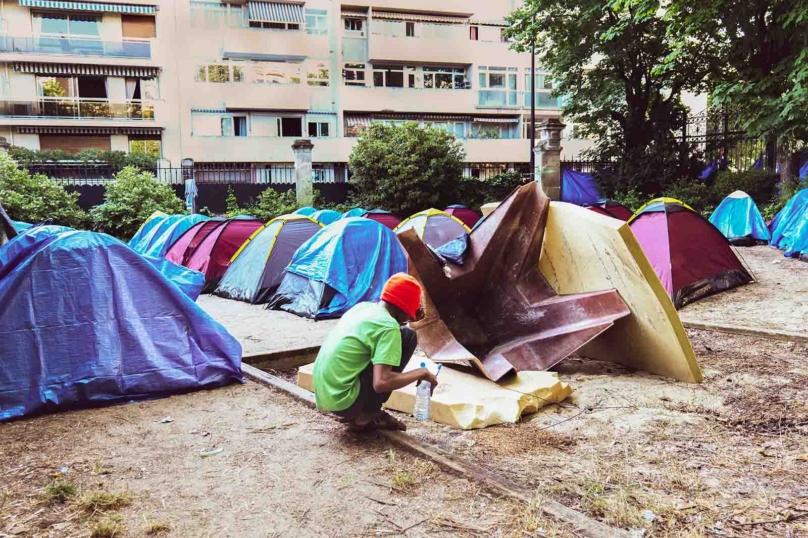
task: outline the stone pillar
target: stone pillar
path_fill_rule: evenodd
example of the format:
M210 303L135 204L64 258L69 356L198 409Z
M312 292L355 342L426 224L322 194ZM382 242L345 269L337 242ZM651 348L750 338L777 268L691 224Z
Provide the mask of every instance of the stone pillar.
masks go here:
M7 141L5 137L0 137L0 153L8 153L10 145Z
M306 139L298 139L292 144L295 160L295 170L296 200L299 207L311 206L314 198L312 174L312 150L314 146L310 140Z
M541 137L534 150L536 164L535 179L540 185L545 194L552 200L561 200L561 132L566 126L557 119L551 118L540 124L537 127Z

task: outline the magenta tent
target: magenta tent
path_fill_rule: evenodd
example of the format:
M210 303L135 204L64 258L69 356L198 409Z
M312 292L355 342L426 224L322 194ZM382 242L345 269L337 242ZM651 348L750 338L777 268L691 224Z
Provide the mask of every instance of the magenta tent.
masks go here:
M458 204L447 206L444 212L455 217L461 221L469 228L473 228L481 218L481 215L466 206Z
M677 309L702 298L754 281L752 277L734 253L727 238L704 217L671 198L647 203L629 222L631 229Z
M606 201L584 206L585 208L597 213L624 221L630 220L633 215L632 211L625 206L617 202L610 201Z
M379 209L374 209L366 212L361 216L379 223L392 230L393 230L401 223L402 219L390 212Z

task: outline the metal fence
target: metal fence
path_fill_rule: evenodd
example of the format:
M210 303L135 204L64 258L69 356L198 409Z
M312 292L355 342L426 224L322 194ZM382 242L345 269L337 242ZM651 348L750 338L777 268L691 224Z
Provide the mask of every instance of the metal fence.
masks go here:
M485 181L490 179L500 174L508 172L515 172L525 176L530 175L530 167L528 163L467 163L464 167L462 173L463 177L477 179Z
M613 170L617 166L617 161L599 161L577 160L561 160L561 167L563 171L565 169L570 170L574 170L579 172L590 173Z

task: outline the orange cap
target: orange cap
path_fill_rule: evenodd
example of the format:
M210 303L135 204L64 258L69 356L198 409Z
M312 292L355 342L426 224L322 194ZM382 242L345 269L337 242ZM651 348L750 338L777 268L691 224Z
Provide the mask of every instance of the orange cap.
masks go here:
M415 278L405 273L397 273L391 277L385 284L382 292L381 299L399 308L412 319L415 319L418 310L421 304L421 298L422 290L420 285Z

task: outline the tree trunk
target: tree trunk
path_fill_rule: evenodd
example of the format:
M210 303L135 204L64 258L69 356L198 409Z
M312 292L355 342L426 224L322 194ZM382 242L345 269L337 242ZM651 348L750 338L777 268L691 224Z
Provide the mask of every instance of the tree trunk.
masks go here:
M800 152L793 149L795 146L791 140L781 139L777 147L777 162L780 172L780 183L799 183L799 168Z

